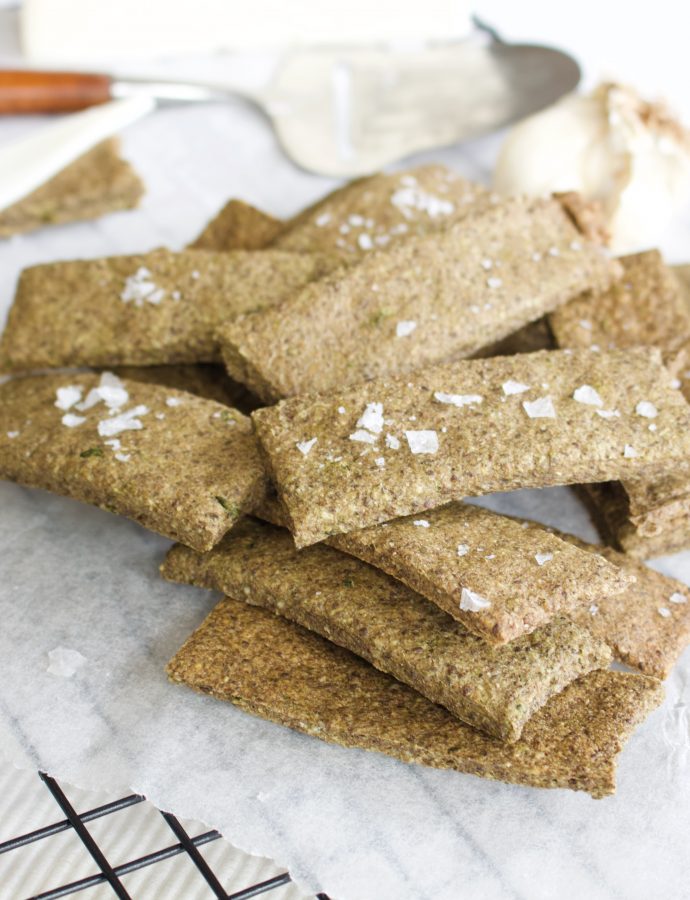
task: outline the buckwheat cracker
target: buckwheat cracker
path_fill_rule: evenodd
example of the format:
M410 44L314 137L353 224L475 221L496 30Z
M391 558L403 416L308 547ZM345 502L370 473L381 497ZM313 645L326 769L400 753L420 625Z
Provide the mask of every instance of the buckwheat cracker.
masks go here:
M274 246L297 252L339 253L345 260L355 259L375 248L387 248L411 236L421 236L446 227L481 207L487 207L494 199L484 187L465 179L445 166L432 164L419 166L392 174L379 173L350 182L330 193L284 224L274 242Z
M612 648L617 659L647 674L662 679L666 678L680 655L690 642L690 588L609 547L590 545L572 536L560 534L563 539L588 552L599 555L620 568L621 572L635 578L622 593L599 596L589 607L584 606L571 610L570 617Z
M321 257L275 251L219 253L159 249L146 254L44 264L23 270L0 347L0 368L8 373L64 366L166 365L217 361L219 356L215 332L220 323L246 312L279 303L333 266Z
M424 513L424 519L408 517L330 538L330 544L386 572L430 600L472 632L491 642L506 643L543 626L556 614L567 614L625 590L632 580L600 556L579 549L539 526L527 528L519 521L473 505L455 503ZM227 593L239 596L228 588Z
M338 745L382 752L405 762L455 770L485 778L538 787L559 787L585 791L598 798L615 792L615 759L634 729L663 700L663 687L654 678L599 670L583 677L552 698L525 726L520 741L510 744L497 741L458 721L448 712L351 653L263 609L225 597L167 666L170 679L229 702L250 713Z
M173 547L160 570L166 579L209 587L273 611L349 649L447 709L462 720L499 739L516 741L528 719L554 694L586 672L609 666L611 651L587 631L564 619L557 619L532 634L504 647L493 647L461 627L435 605L371 566L324 545L297 551L288 531L245 519L211 551L202 555L180 545Z
M228 372L268 402L306 392L319 392L368 379L404 373L448 359L471 356L483 347L498 341L586 289L604 290L620 272L617 264L604 256L600 246L586 240L559 201L512 198L493 205L429 235L409 238L383 251L371 250L357 264L335 272L295 294L278 309L243 316L221 328L218 335Z
M187 248L223 252L238 250L260 250L270 244L285 227L282 221L238 199L231 199L205 227L195 240Z
M80 157L34 191L0 212L0 239L35 230L45 226L94 219L108 213L136 207L144 191L144 185L132 166L119 156L119 142L113 138L101 143Z
M613 480L634 473L640 477L662 472L690 455L690 409L661 363L659 350L641 348L607 353L556 351L457 362L420 371L409 377L361 384L325 395L294 398L251 414L272 476L298 547L401 516L433 508L463 497L519 488ZM657 411L654 432L648 429L647 403Z
M550 316L550 324L557 342L560 347L591 346L606 348L648 345L660 348L667 366L677 378L677 386L690 398L690 314L677 273L665 265L659 251L654 250L621 258L625 276L603 294L587 293L567 304ZM597 516L603 518L617 545L636 555L646 556L690 546L690 529L687 524L690 513L690 465L679 463L675 471L653 479L632 477L619 486L604 490L590 489L588 499L591 506L601 501L603 507ZM653 410L649 409L649 429L656 428Z
M13 379L0 386L0 477L82 500L129 517L148 528L200 550L210 549L245 511L256 503L267 486L250 420L234 409L189 394L153 385L126 381L107 374L60 374Z

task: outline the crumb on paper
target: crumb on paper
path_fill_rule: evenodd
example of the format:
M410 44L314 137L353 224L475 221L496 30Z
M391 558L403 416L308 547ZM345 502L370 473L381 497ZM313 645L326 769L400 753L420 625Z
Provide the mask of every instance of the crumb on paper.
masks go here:
M59 677L70 678L87 662L87 658L77 651L59 646L48 652L49 663L46 669L48 673Z

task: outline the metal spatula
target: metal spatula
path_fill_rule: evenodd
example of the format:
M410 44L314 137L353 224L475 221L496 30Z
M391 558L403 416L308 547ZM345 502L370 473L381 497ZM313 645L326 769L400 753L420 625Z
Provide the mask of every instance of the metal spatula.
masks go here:
M547 47L506 44L484 25L474 36L458 43L414 50L346 49L301 50L286 57L266 90L255 94L227 85L208 85L112 78L104 75L26 71L0 72L0 113L51 112L81 109L112 99L143 95L162 103L215 102L241 97L259 106L270 119L287 154L304 169L341 177L365 174L422 149L449 145L496 129L550 104L577 85L580 75L578 64L567 54Z

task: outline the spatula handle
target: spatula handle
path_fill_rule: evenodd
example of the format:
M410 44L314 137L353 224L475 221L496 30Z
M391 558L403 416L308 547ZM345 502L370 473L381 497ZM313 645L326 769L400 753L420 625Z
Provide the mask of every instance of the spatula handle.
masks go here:
M104 75L69 72L34 71L28 70L0 70L0 114L27 114L71 112L106 102L111 99L111 79Z

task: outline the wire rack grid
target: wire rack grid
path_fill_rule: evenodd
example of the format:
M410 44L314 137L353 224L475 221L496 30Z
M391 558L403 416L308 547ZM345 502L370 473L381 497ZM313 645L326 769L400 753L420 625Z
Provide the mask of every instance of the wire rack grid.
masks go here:
M127 875L181 855L186 855L208 888L208 896L226 900L244 900L265 895L291 882L290 874L285 872L260 882L229 891L223 886L222 878L200 851L203 846L222 839L222 835L216 830L205 831L192 836L173 814L158 810L175 840L161 848L116 865L110 864L105 849L86 825L145 802L147 798L138 794L131 794L88 810L79 814L57 780L41 771L39 777L61 811L63 818L0 843L0 856L19 850L65 832L76 835L98 870L93 874L51 887L21 900L54 900L99 887L109 888L112 895L123 900L138 900L129 891L123 880ZM326 894L319 893L316 900L329 900ZM137 896L144 896L140 891Z

